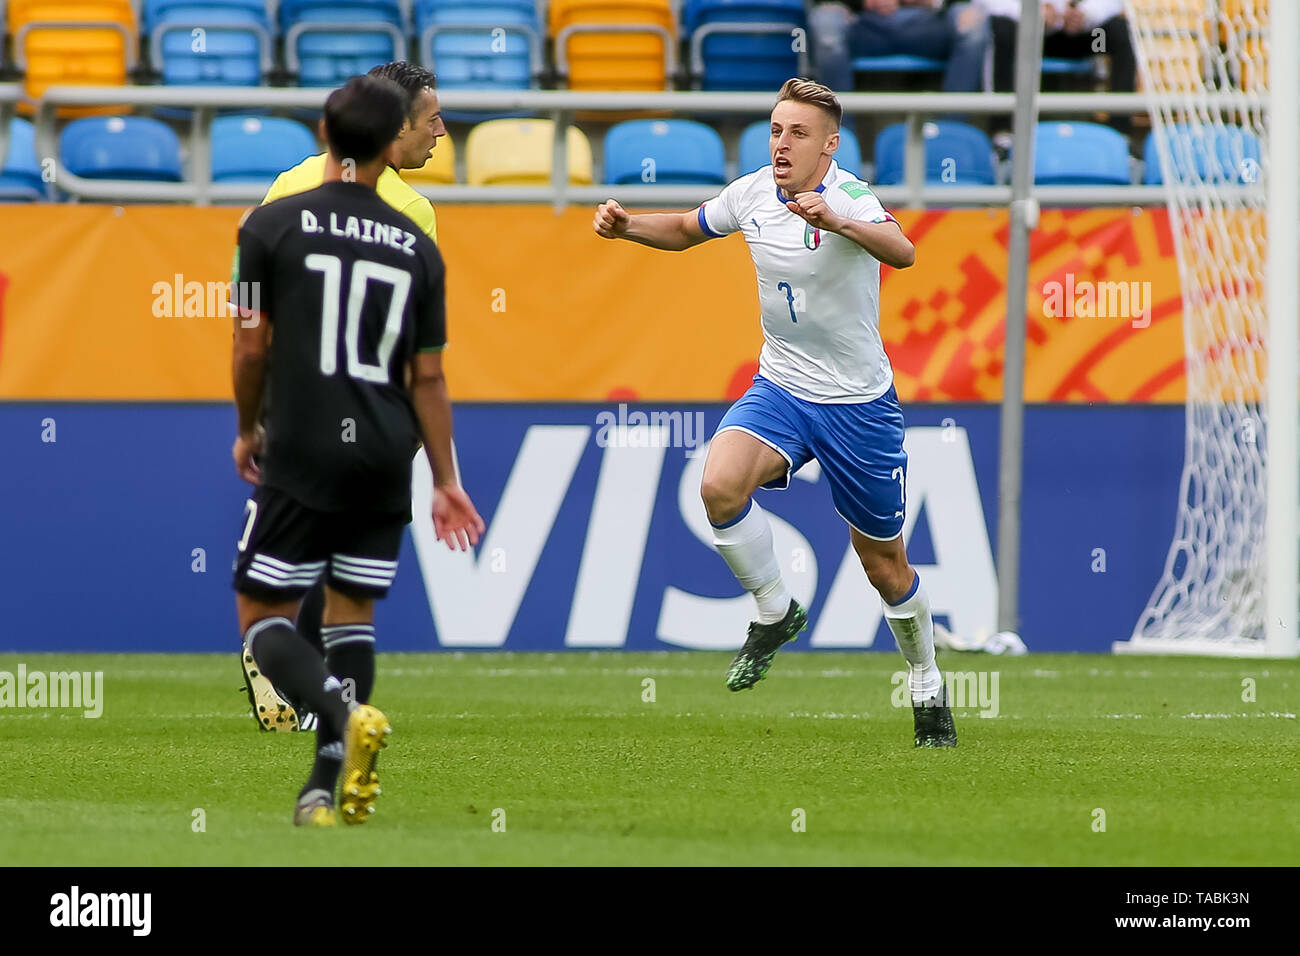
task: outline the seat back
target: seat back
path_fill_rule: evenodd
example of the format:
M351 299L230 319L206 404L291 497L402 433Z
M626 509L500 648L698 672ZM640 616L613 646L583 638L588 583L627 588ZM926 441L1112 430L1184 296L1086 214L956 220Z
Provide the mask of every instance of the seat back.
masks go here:
M993 147L986 134L968 124L952 121L924 122L922 129L925 152L925 183L939 185L992 185L996 183ZM906 125L901 123L886 127L878 134L875 144L875 182L881 185L898 185L905 181L905 154Z
M256 0L223 0L219 3L195 2L191 0L149 0L144 9L144 31L151 41L151 56L155 69L161 73L164 85L221 85L256 86L262 82L264 63L270 59L271 38L264 5ZM203 29L202 42L197 44L192 29L199 26ZM166 30L167 25L175 25L175 29Z
M278 17L281 29L285 35L285 57L291 70L297 73L299 86L336 86L383 63L406 58L405 23L398 0L281 0ZM368 23L377 27L367 30Z
M500 119L480 123L471 130L466 143L467 180L470 185L546 185L550 183L553 159L554 125L550 119ZM589 140L578 128L569 125L567 139L569 166L569 182L573 185L592 185L592 155Z
M567 64L567 85L569 89L661 91L667 88L671 65L675 60L676 31L674 15L669 0L551 0L549 30L555 41L557 64ZM602 26L637 28L642 32L599 31Z
M439 87L447 89L528 89L534 85L535 74L540 71L541 62L534 62L535 53L540 60L540 25L534 3L517 0L486 0L476 3L471 0L418 0L414 9L416 33L420 40L421 61L437 74Z
M796 31L807 37L807 18L802 0L687 0L683 10L683 28L691 38L692 71L701 88L707 90L744 90L767 91L777 89L785 80L803 73Z
M51 85L83 85L116 86L125 85L127 71L134 66L136 53L136 20L130 0L8 0L8 29L13 38L15 60L25 73L25 89L30 98L37 99ZM103 27L57 26L79 22L104 23Z
M1042 185L1127 185L1132 182L1127 139L1112 128L1098 124L1075 122L1040 122L1037 127L1037 139L1035 151L1035 183Z
M46 186L35 146L35 129L30 121L20 118L12 118L9 127L8 151L0 171L0 201L29 200L40 200L46 197Z
M234 115L214 118L211 128L211 167L213 183L256 182L270 185L277 175L318 151L316 137L302 124L291 119L246 115Z
M1173 175L1176 180L1184 181L1196 177L1210 184L1243 184L1257 182L1260 175L1261 153L1259 140L1254 133L1239 127L1193 127L1180 124L1173 127L1167 138ZM1144 144L1145 184L1160 185L1164 183L1157 142L1157 131L1151 131Z
M619 123L609 129L604 140L604 182L616 185L639 184L726 185L725 146L717 132L707 125L690 120L655 120L643 119Z
M180 150L177 136L166 124L150 118L114 116L79 119L69 124L62 133L60 147L62 166L72 173L86 178L176 182L181 180Z

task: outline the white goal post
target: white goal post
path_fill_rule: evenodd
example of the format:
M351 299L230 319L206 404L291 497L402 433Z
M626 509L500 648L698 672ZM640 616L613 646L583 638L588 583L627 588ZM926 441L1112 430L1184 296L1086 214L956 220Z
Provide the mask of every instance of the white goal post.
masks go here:
M1130 639L1114 643L1115 652L1270 657L1299 657L1300 589L1300 292L1300 1L1280 0L1127 0L1126 6L1151 116L1177 252L1183 300L1187 382L1186 450L1174 539L1160 580Z

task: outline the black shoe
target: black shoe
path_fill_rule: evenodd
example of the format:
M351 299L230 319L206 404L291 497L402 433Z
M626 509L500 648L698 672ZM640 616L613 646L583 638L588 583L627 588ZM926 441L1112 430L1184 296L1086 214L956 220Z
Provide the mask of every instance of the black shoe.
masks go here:
M936 695L921 704L913 704L914 722L914 747L957 747L957 738L953 718L950 710L946 684L941 683L941 687Z
M922 704L911 704L911 716L915 729L915 747L957 747L957 728L953 721L953 711L948 709L948 685L940 684L938 693Z
M807 625L806 611L792 598L785 617L779 622L772 624L750 623L747 640L727 671L726 682L730 690L735 691L752 688L758 681L764 678L778 649L785 643L795 640L797 636Z

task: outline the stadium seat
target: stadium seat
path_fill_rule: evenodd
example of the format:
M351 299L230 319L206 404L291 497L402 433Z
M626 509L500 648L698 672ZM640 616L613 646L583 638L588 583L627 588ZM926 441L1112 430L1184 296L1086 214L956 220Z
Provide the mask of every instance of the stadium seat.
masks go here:
M302 86L338 86L354 75L363 74L377 65L407 57L407 44L401 7L398 0L281 0L278 15L284 38L286 66Z
M1129 185L1132 181L1127 138L1114 129L1099 124L1083 122L1040 122L1037 127L1037 139L1035 151L1035 183L1039 185Z
M942 72L947 68L947 61L909 55L893 55L855 58L851 63L852 69L856 72Z
M638 184L725 185L727 181L725 166L725 147L719 134L709 126L690 120L660 120L642 119L619 123L608 130L604 142L604 182L615 185Z
M61 136L61 164L69 173L86 178L177 182L181 180L180 150L178 138L169 126L152 118L115 116L79 119L68 124Z
M763 120L751 124L742 131L739 143L739 174L744 175L770 164L770 122ZM836 163L847 172L858 175L862 164L860 145L854 131L845 125L840 128L840 145L834 156Z
M44 200L47 196L45 184L35 145L35 130L33 124L25 119L15 118L10 121L7 156L0 171L0 201Z
M1041 73L1051 75L1091 75L1096 71L1092 57L1076 58L1058 58L1044 57L1041 61Z
M153 70L161 75L163 84L257 86L272 69L273 42L263 0L146 0L142 11L143 29L150 42L150 60Z
M400 174L405 180L413 185L450 185L456 183L455 164L456 153L455 145L450 136L439 137L437 144L430 157L421 169L401 169Z
M421 59L426 68L436 72L440 89L515 90L534 87L543 69L540 25L534 0L415 0L414 17Z
M807 36L806 14L802 0L686 0L682 12L683 30L690 38L691 75L700 88L706 90L771 91L777 89L790 77L808 75L806 53L796 52L795 31L800 29Z
M305 125L289 119L248 115L215 117L211 127L211 169L213 183L265 183L268 187L279 173L296 165L305 158L318 152L316 138Z
M551 177L553 160L554 122L546 119L502 119L480 123L470 131L466 146L467 181L471 185L509 185L524 186L549 185ZM566 128L570 185L591 185L593 164L590 144L586 136L576 127Z
M925 183L940 185L992 185L996 183L993 147L986 134L974 127L955 121L925 122L922 126L925 156ZM906 124L899 123L883 128L877 136L874 149L875 165L875 182L881 185L899 185L905 181Z
M1210 184L1239 184L1256 182L1260 176L1261 153L1259 141L1254 133L1236 126L1220 128L1176 125L1169 140L1171 162L1177 180L1191 179L1192 175ZM1152 131L1145 140L1144 151L1145 170L1144 182L1149 185L1162 185L1164 181L1159 156L1156 131Z
M30 99L38 99L50 85L120 86L125 84L127 72L135 67L137 52L135 17L131 0L9 0L7 9L9 33L12 37L15 67L25 74L25 91Z
M578 90L663 91L676 68L676 32L675 21L669 0L550 0L549 28L554 44L557 71L568 88Z

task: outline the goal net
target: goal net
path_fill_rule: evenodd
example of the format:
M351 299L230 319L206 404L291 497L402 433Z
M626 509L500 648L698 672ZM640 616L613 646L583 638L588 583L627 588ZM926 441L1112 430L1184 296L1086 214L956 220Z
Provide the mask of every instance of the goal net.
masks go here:
M1148 164L1157 164L1165 187L1182 287L1186 365L1186 448L1174 537L1160 580L1129 641L1115 643L1115 651L1255 656L1291 651L1269 634L1265 583L1270 573L1266 532L1270 522L1268 489L1270 413L1268 386L1270 332L1267 286L1269 146L1269 0L1126 0L1144 90L1150 102L1155 153L1146 155ZM1278 420L1295 429L1295 407ZM1300 57L1300 50L1285 49L1278 56ZM1294 633L1296 608L1285 623ZM1278 570L1296 577L1300 568ZM1278 344L1296 350L1295 340Z

